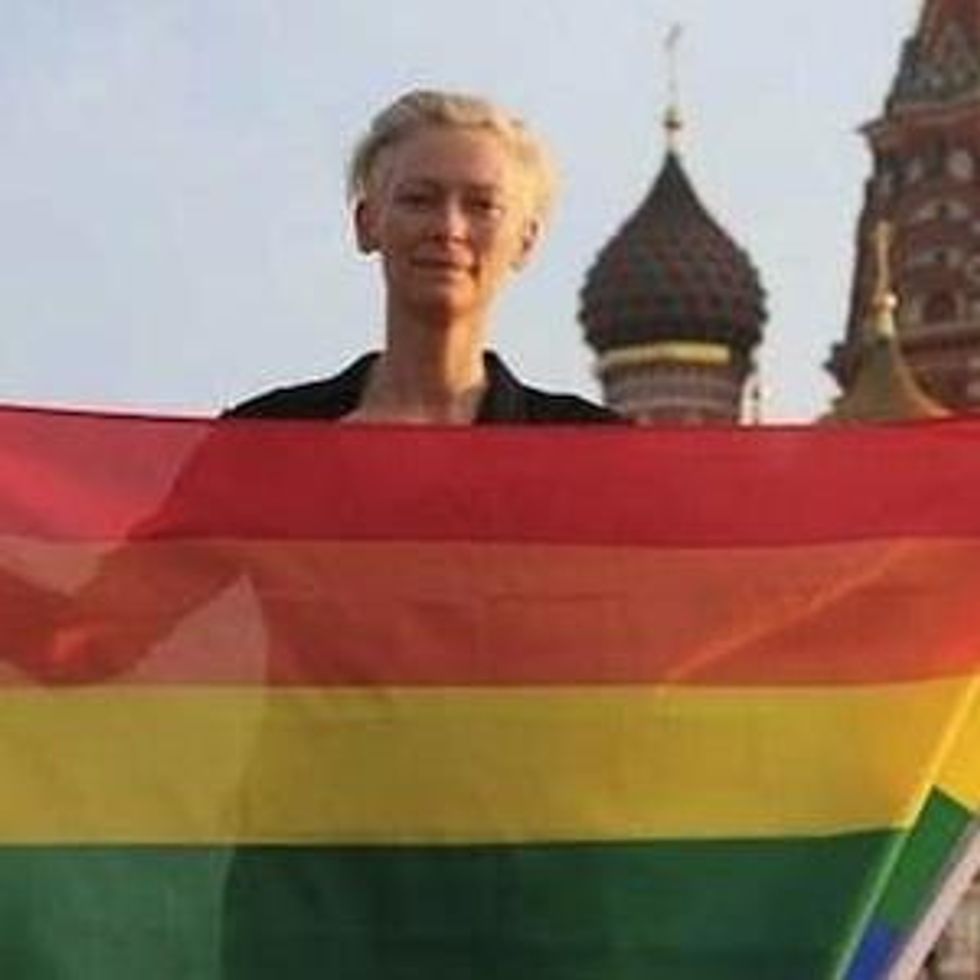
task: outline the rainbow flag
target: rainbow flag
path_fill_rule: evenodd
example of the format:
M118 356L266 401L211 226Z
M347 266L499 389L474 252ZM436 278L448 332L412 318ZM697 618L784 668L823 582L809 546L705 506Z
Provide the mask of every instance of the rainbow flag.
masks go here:
M980 802L976 686L980 655L980 423L964 420L860 429L689 430L360 428L299 422L173 420L8 408L0 411L0 974L20 978L337 978L341 980L821 978L880 975L889 943L922 911L913 908Z

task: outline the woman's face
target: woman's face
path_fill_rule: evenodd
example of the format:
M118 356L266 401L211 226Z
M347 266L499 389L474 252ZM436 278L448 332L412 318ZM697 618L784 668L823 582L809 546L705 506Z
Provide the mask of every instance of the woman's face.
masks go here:
M537 230L529 216L527 186L522 170L506 146L490 131L435 126L418 132L393 147L381 158L366 199L358 205L355 215L359 246L366 252L380 252L388 291L389 311L435 316L445 321L478 317L486 311L509 273L520 266L531 248Z

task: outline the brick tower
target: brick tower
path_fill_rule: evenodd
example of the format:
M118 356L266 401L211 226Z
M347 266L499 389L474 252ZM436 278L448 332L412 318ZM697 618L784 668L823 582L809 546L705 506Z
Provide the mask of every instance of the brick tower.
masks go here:
M845 393L857 375L862 352L863 327L872 314L874 275L863 244L878 221L886 221L895 228L896 286L899 297L898 340L913 371L928 394L955 411L980 409L980 0L926 0L915 34L904 45L898 71L881 117L863 127L873 158L873 172L866 184L864 204L858 224L855 268L846 338L834 347L828 366Z

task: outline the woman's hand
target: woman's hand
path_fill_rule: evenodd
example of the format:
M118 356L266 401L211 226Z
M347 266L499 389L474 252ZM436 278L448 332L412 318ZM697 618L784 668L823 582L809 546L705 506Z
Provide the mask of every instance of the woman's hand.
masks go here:
M4 568L0 568L0 658L31 674L44 673L43 666L49 655L53 638L63 617L68 599L62 592L44 586Z

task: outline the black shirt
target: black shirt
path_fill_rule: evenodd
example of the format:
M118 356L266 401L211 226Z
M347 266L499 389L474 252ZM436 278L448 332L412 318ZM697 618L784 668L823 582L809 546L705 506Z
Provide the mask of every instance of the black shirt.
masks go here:
M488 383L477 410L476 423L543 424L612 423L625 421L611 411L575 395L550 393L524 385L511 372L496 354L487 351L484 355ZM370 353L361 357L343 371L333 377L276 389L256 396L230 409L225 416L303 419L338 419L354 411L359 405L372 368L379 355Z

